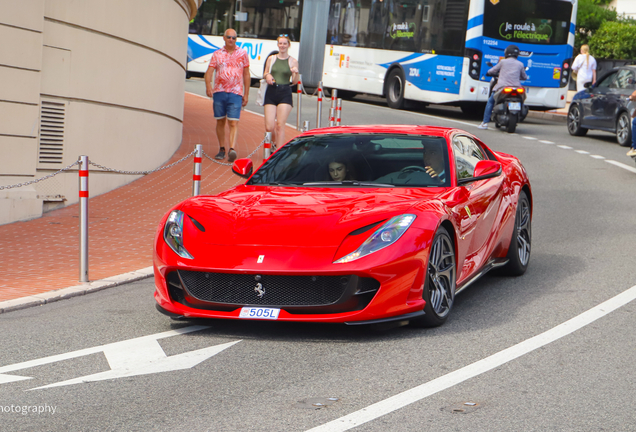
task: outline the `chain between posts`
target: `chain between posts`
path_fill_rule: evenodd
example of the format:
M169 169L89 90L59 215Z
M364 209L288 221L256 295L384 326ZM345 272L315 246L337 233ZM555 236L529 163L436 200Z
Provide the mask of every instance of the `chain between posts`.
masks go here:
M157 168L153 170L143 171L129 171L119 170L107 167L93 162L89 160L89 164L96 167L101 169L104 171L113 172L122 174L139 175L145 175L160 171L166 169L170 168L184 161L196 153L196 149L193 151L174 163Z
M37 183L43 181L61 173L68 170L74 166L79 164L81 162L78 160L64 168L63 168L56 172L40 178L30 181L13 185L0 186L0 190L16 188L25 186Z

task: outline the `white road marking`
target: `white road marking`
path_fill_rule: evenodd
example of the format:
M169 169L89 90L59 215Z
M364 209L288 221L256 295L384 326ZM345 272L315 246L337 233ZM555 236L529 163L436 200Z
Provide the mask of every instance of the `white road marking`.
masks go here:
M84 349L0 367L0 384L33 378L6 374L8 372L34 367L93 354L103 352L110 366L111 370L31 389L32 390L69 385L78 383L156 373L190 368L240 341L225 343L168 357L156 340L198 331L209 328L205 326L190 326L179 329Z
M609 163L618 167L622 168L631 172L636 173L636 168L613 160L605 160L605 162Z
M597 159L604 159L606 158L600 155L590 155L590 157Z
M557 147L564 149L572 149L572 147L564 145L557 145Z
M537 138L528 136L523 136L524 139L531 140L537 140Z
M539 140L540 143L547 144L555 144L555 143L550 141L544 140Z
M590 153L586 151L582 150L576 150L576 154L577 153L585 155L589 155Z
M636 299L636 285L622 293L575 317L547 331L488 357L443 376L345 416L311 429L307 432L336 432L349 430L397 410L491 370L564 337L584 327Z

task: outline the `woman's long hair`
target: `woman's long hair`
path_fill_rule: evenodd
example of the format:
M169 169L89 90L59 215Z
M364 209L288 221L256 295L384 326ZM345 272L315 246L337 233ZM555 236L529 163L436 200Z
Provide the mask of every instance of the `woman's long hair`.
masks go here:
M580 50L581 52L581 54L585 54L586 56L586 67L589 67L589 56L590 58L589 51L589 47L587 44L583 44L585 45L582 45Z

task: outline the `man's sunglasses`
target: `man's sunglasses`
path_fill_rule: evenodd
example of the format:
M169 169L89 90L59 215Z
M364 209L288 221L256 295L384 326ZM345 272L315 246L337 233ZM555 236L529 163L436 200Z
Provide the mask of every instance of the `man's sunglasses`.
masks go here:
M288 37L288 34L281 34L277 37Z
M235 40L237 39L237 36L225 36L226 39L230 39Z

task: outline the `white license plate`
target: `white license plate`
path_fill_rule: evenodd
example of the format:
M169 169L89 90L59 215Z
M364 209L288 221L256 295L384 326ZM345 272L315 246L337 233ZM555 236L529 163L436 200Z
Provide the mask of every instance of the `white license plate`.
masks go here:
M239 318L250 319L264 319L277 320L279 315L280 309L276 308L250 307L243 307L239 315Z
M509 102L508 105L509 110L521 110L521 103L519 102Z

